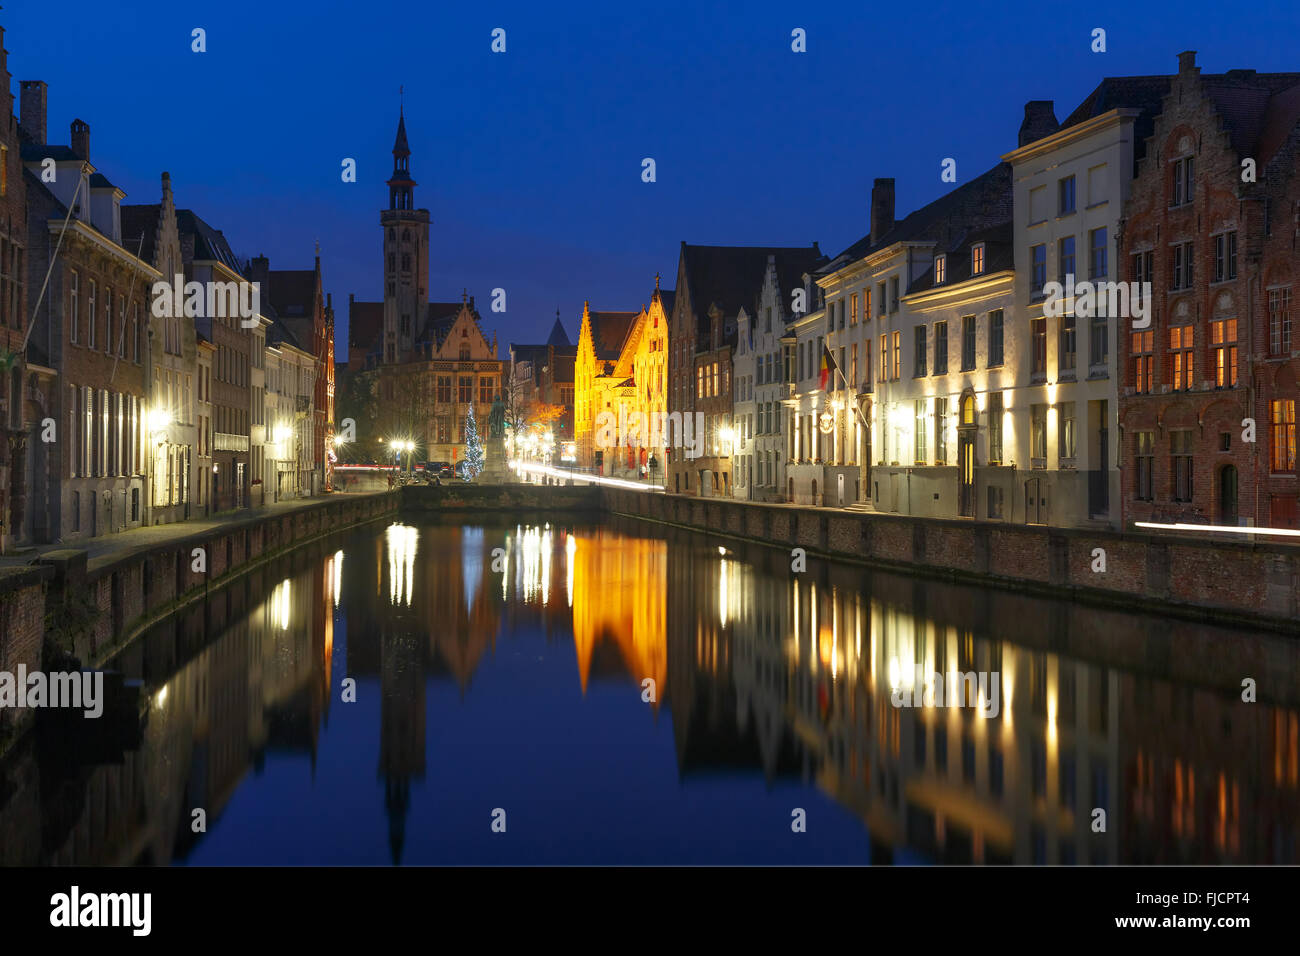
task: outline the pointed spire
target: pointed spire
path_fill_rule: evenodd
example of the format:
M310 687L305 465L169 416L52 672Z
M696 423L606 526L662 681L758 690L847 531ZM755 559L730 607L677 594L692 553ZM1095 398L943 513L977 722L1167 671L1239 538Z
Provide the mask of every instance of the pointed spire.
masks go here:
M394 156L398 155L409 156L410 152L404 124L404 104L403 87L399 87L399 123L393 150Z
M556 318L546 344L555 347L567 347L571 345L560 319L560 314L557 308Z

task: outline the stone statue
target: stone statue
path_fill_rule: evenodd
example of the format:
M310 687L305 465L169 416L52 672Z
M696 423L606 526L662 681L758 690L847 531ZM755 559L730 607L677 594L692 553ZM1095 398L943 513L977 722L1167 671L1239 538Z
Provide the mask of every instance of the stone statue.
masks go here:
M498 392L491 408L489 419L489 432L488 437L495 440L500 440L504 438L505 407L500 393Z

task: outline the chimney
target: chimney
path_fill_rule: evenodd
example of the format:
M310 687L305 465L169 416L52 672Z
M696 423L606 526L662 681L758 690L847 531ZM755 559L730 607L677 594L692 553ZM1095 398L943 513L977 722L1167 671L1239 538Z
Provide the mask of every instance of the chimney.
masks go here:
M895 180L891 178L875 178L871 194L870 221L870 240L874 244L893 227L895 208Z
M1060 127L1054 113L1054 100L1037 100L1026 102L1024 110L1024 117L1018 134L1018 146L1022 147L1057 132Z
M90 157L89 148L90 129L87 123L80 119L74 119L70 127L70 146L73 152L81 159L88 162Z
M36 80L20 82L20 124L36 144L43 145L47 144L47 100L48 96L47 85L44 81Z
M249 260L249 281L259 283L259 295L262 301L269 301L269 259L262 254Z
M1178 54L1179 74L1199 73L1199 69L1195 64L1196 51L1183 51Z

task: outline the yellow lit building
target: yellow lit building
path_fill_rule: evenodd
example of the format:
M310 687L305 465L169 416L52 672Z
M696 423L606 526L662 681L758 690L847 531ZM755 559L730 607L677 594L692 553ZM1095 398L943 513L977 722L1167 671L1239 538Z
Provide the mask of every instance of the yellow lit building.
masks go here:
M659 289L658 278L649 304L636 312L597 312L584 305L575 371L575 430L579 464L602 474L653 478L652 469L662 475L664 458L668 333L668 317L672 308L673 292Z

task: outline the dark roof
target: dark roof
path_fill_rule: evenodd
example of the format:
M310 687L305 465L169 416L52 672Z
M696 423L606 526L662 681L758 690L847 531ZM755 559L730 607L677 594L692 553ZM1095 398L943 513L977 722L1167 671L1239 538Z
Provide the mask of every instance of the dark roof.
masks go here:
M628 334L640 312L599 312L588 309L588 318L590 323L593 347L597 360L617 361Z
M546 344L557 346L569 346L571 343L563 327L558 314L549 336Z
M1259 74L1252 70L1232 70L1225 74L1202 76L1203 87L1212 100L1228 132L1232 146L1240 157L1254 157L1261 166L1272 158L1272 152L1266 154L1260 149L1261 141L1273 150L1280 146L1300 118L1300 102L1295 93L1300 84L1300 73Z
M274 319L267 332L266 345L273 345L286 344L300 349L304 348L289 326L279 319Z
M367 352L379 349L383 330L383 302L364 302L349 300L349 349L356 348Z
M429 302L425 325L416 344L429 344L437 348L441 348L465 302ZM479 317L476 311L471 311L476 323Z
M949 192L899 221L873 244L869 233L847 248L823 268L822 273L828 273L895 243L933 241L940 249L953 248L960 244L968 232L1012 219L1012 188L1010 163L1000 163L991 169Z
M314 315L316 288L316 272L312 270L272 270L268 272L269 291L268 299L279 315L287 317L312 319Z
M154 264L159 220L161 215L161 204L145 204L143 205L121 205L120 210L120 222L123 247L130 251L138 250L139 259ZM172 277L168 276L166 281L171 282Z
M50 157L56 161L67 161L78 160L82 158L68 146L27 143L23 143L20 149L20 155L23 162L34 162Z
M1270 101L1256 147L1258 160L1261 165L1268 163L1297 128L1300 115L1300 84L1273 96Z
M193 260L216 260L235 272L242 274L243 269L223 234L209 225L190 209L176 209L176 216L178 229L182 237L190 236L193 241L192 256ZM187 244L183 240L182 247Z
M90 188L116 188L103 173L95 172L89 178L89 184Z
M1162 110L1164 97L1169 93L1171 76L1141 76L1137 77L1106 77L1061 124L1061 129L1074 126L1118 108L1137 109L1142 112L1134 124L1134 161L1140 160L1145 154L1146 139L1154 132L1154 119Z
M683 242L682 249L691 304L696 316L698 334L707 335L710 309L716 305L725 318L734 318L743 306L751 315L756 311L769 257L775 255L780 275L800 275L812 271L824 262L825 258L815 243L810 247L718 246L689 245Z
M658 292L665 315L671 316L676 299L676 295L675 290L668 290L660 289Z
M1012 222L1006 223L968 233L955 247L935 250L936 254L943 253L947 255L944 286L950 286L972 278L971 248L982 241L985 245L984 276L1013 268L1013 255L1014 243ZM934 271L932 266L908 286L907 293L923 291L934 287Z
M1264 164L1272 155L1262 152L1260 146L1274 151L1295 126L1300 116L1300 102L1294 94L1300 83L1300 73L1258 73L1252 70L1232 70L1222 74L1200 74L1203 88L1212 101L1229 135L1233 149L1242 157L1249 156ZM1146 139L1154 132L1154 118L1162 111L1164 98L1169 92L1173 77L1169 76L1106 77L1061 125L1066 128L1116 108L1135 108L1143 111L1135 124L1135 160L1145 156Z

